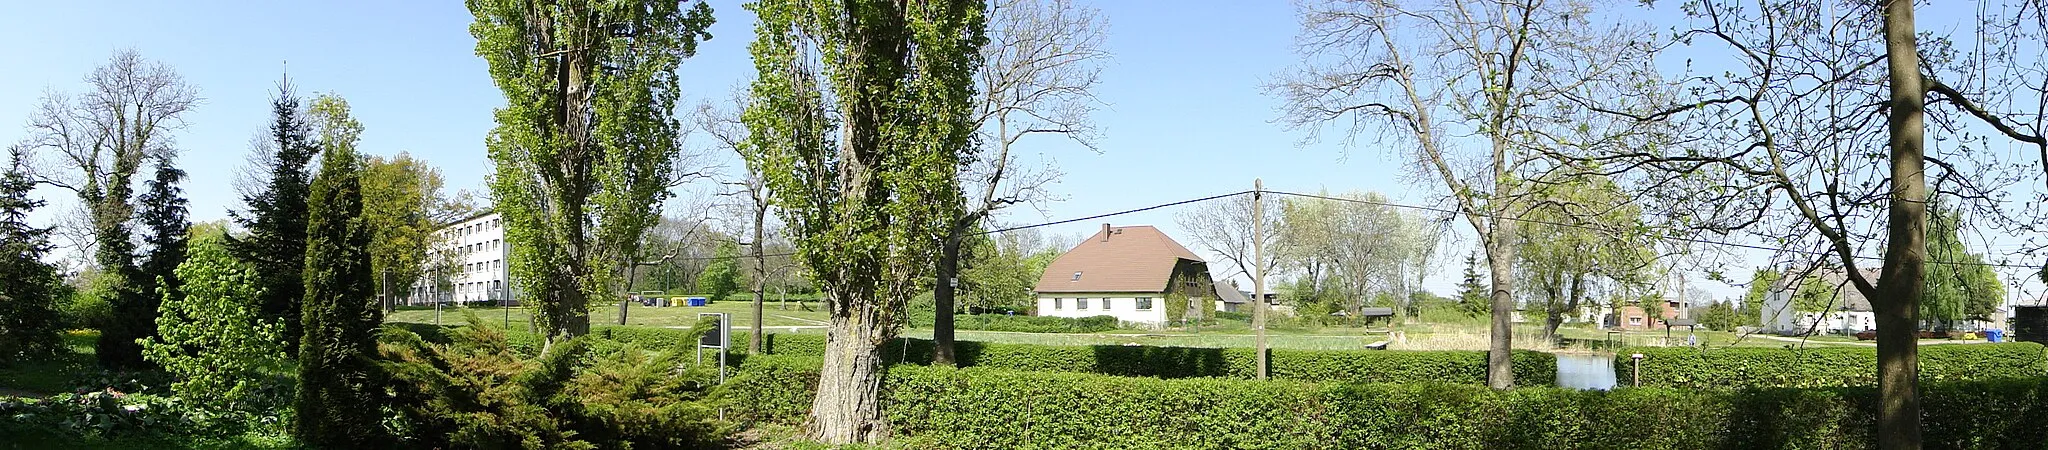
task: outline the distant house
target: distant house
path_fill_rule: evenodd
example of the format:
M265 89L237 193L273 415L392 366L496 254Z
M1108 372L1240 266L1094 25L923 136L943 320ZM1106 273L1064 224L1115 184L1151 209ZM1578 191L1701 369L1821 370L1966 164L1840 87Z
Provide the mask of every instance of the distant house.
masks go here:
M1249 292L1239 290L1234 280L1217 280L1214 286L1217 297L1215 304L1215 310L1221 312L1250 312Z
M1794 297L1807 278L1789 276L1783 277L1769 288L1760 311L1764 331L1778 334L1797 335L1809 333L1853 333L1875 329L1874 314L1869 301L1859 290L1847 284L1845 273L1838 270L1818 270L1808 277L1820 277L1818 281L1836 287L1837 296L1829 301L1833 306L1827 311L1799 311L1795 306ZM1866 278L1874 283L1878 281L1879 272L1867 268L1864 272Z
M1055 259L1047 268L1035 288L1037 315L1059 317L1115 316L1121 322L1160 327L1168 324L1167 297L1176 293L1184 295L1194 304L1205 308L1220 298L1204 260L1152 226L1131 226L1115 227L1105 224L1101 231Z

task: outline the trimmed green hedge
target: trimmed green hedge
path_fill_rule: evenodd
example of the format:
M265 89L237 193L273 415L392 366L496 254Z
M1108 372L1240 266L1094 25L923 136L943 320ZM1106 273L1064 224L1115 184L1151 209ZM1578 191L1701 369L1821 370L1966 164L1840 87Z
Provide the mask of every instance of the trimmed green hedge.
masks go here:
M1471 384L1365 384L1209 379L1178 380L975 368L958 369L901 365L890 368L884 383L884 410L895 438L909 448L1101 448L1106 449L1231 448L1309 449L1364 448L1440 449L1874 448L1875 390L1867 388L1701 390L1680 388L1628 388L1605 392L1533 387L1500 392ZM1929 383L1922 390L1928 448L2040 448L2048 439L2048 380L2034 379ZM802 423L816 377L816 359L752 357L721 395L744 420L792 425Z
M967 330L1042 333L1097 333L1119 329L1119 321L1113 316L1097 316L1077 318L1037 316L1020 316L985 314L956 316L956 329Z
M1732 388L1737 387L1817 387L1872 386L1876 385L1876 352L1874 348L1827 347L1796 350L1777 348L1733 348L1703 349L1671 347L1673 348L1624 348L1615 354L1614 363L1619 385L1634 384L1632 353L1643 353L1645 357L1641 364L1643 386ZM2048 355L2041 344L2025 342L1990 344L1945 344L1920 347L1920 378L1928 382L2035 377L2048 376Z

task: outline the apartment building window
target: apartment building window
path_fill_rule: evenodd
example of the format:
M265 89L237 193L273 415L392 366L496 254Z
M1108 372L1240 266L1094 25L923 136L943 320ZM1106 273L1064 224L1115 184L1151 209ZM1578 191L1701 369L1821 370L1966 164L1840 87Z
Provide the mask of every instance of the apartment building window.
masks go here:
M1087 298L1076 298L1076 310L1085 310L1089 307Z
M1141 311L1148 311L1152 310L1153 306L1152 298L1146 297L1140 297L1135 299L1135 309Z

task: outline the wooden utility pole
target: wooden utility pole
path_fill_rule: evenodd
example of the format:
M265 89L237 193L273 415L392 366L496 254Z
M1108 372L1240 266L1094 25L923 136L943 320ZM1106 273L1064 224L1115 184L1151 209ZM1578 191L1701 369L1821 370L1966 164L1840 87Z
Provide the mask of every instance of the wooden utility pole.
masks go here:
M1256 349L1257 379L1262 380L1268 379L1268 348L1266 324L1267 304L1264 292L1265 280L1265 270L1262 257L1263 243L1263 188L1261 179L1256 179L1252 193L1253 253L1252 263L1254 291L1254 305L1253 327L1256 331Z

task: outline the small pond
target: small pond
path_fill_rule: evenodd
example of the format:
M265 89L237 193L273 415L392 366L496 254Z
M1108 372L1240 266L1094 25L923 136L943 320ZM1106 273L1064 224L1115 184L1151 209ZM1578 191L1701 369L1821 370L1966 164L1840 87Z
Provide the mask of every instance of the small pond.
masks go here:
M1557 353L1557 385L1564 388L1605 390L1613 388L1617 382L1611 355L1596 353Z

